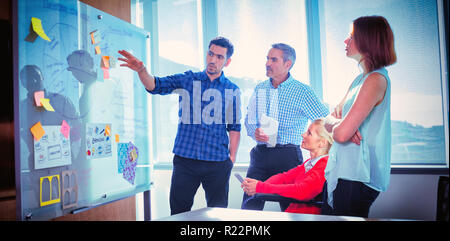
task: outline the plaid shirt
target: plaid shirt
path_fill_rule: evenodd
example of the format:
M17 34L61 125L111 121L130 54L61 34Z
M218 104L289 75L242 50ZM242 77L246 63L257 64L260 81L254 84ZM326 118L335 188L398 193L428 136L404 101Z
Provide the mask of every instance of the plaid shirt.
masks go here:
M226 131L241 131L240 116L240 91L238 87L224 76L223 71L221 76L215 80L211 81L204 71L195 73L190 70L182 74L177 74L165 77L155 77L155 89L149 93L164 95L172 93L176 93L180 95L179 102L179 114L180 120L173 150L174 154L187 158L209 161L223 161L229 159L229 139Z
M263 113L279 121L277 144L289 144L300 145L302 141L302 135L305 130L309 120L314 120L328 115L329 111L325 106L318 98L310 87L296 80L290 74L288 79L282 83L275 89L272 84L271 80L267 80L257 85L249 103L245 120L245 124L248 136L254 138L255 129L260 127L259 116ZM257 144L265 144L259 142Z

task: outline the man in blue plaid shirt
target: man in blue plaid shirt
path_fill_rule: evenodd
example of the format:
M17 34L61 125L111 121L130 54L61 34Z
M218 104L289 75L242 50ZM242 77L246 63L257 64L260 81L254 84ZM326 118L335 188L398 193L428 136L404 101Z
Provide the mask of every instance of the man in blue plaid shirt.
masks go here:
M266 74L270 79L260 83L256 87L248 105L245 123L248 136L252 137L258 144L250 151L250 165L247 173L247 177L262 181L266 180L273 175L283 172L302 164L303 160L302 153L300 147L302 140L302 135L306 128L309 120L314 120L328 115L329 111L318 98L310 87L294 79L289 72L295 62L296 57L295 50L288 45L281 43L273 44L267 56L266 69ZM279 122L276 144L275 148L267 145L269 141L269 135L274 133L265 133L261 127L261 115L265 115ZM264 202L251 199L245 192L241 208L245 209L262 210L264 207ZM281 209L284 210L288 205L280 204Z
M205 70L201 72L194 72L190 71L165 77L154 77L147 72L144 64L125 50L118 51L126 58L118 58L126 63L120 65L128 67L138 72L141 81L149 93L164 95L174 93L179 94L179 114L180 120L173 150L174 155L172 177L170 191L170 206L172 215L191 210L195 194L201 183L204 190L208 207L227 207L228 203L229 177L235 160L240 138L240 89L223 74L222 69L229 65L234 47L228 39L221 37L211 40L206 58L207 65Z

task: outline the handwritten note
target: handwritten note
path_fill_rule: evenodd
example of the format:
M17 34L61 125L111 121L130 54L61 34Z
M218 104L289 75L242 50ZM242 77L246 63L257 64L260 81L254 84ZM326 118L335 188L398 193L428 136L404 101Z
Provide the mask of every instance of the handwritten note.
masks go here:
M58 166L71 165L71 154L70 135L66 138L61 132L61 125L44 125L42 127L45 133L40 140L34 140L34 169L41 169L53 167Z

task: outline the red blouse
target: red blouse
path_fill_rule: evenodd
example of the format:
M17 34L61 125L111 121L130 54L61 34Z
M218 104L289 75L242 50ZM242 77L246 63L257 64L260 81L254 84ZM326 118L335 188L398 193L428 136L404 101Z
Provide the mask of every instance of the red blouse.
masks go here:
M277 194L282 196L306 201L312 199L322 192L323 186L325 182L324 171L326 167L328 159L328 155L318 160L314 166L309 171L305 172L305 166L311 159L306 160L303 164L289 170L289 171L272 176L264 182L258 182L256 188L257 193ZM306 204L296 203L291 203L285 211L295 213L301 213L320 214L320 207L318 207Z

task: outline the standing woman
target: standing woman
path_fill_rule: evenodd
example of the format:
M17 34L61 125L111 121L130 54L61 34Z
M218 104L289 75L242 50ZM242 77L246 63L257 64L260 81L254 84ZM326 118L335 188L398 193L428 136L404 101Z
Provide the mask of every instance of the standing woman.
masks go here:
M326 185L324 185L324 205L322 209L322 214L368 217L370 207L381 191L385 191L388 187L390 174L391 138L391 120L390 115L391 85L386 67L396 62L393 33L387 20L380 16L364 16L353 21L353 28L349 37L345 40L347 57L355 59L361 67L363 71L353 82L344 98L336 108L333 113L326 118L325 128L331 132L335 141L329 152L329 159L325 171Z

